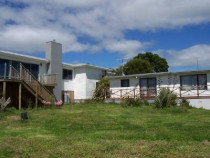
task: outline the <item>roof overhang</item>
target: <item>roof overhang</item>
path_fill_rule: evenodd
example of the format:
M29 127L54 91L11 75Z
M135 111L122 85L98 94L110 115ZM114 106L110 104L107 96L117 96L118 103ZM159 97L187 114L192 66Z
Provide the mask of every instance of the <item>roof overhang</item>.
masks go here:
M201 74L210 72L210 70L191 70L193 71L189 71L173 72L165 72L153 73L137 74L130 75L120 76L109 76L108 79L110 80L119 79L134 78L142 78L151 77L155 77L167 75L186 75Z
M20 54L7 51L1 51L0 49L0 56L4 58L3 59L13 60L23 62L28 62L32 63L30 62L37 63L49 63L49 61L45 59L31 56L27 55Z
M68 69L81 68L90 68L97 69L101 70L108 71L109 69L101 67L95 66L96 65L84 64L73 64L63 63L63 68L68 68L66 69L70 68Z

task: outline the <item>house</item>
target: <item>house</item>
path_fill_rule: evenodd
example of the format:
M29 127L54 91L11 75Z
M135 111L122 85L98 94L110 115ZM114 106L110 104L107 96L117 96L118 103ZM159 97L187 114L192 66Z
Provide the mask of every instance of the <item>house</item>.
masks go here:
M108 77L110 84L110 92L111 90L110 99L118 100L129 97L130 98L139 98L151 100L154 100L161 88L168 88L175 93L176 93L179 99L183 99L184 98L188 100L193 107L201 108L210 109L210 70L199 70L195 71L171 72L151 73L143 74L139 74L123 76L112 76Z
M19 105L19 109L24 105L35 101L36 106L43 100L51 100L55 98L58 100L62 99L66 103L71 103L91 98L95 89L97 83L101 78L107 74L108 69L88 64L76 64L62 63L62 45L54 41L46 42L46 58L44 59L15 53L6 51L0 51L0 97L2 96L7 98L10 97L15 105Z

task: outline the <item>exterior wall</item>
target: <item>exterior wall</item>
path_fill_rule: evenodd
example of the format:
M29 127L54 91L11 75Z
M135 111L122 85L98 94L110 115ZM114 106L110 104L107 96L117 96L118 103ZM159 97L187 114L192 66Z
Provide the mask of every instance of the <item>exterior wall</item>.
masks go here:
M202 108L210 110L210 99L188 99L188 101L189 101L191 106L198 108Z
M98 69L91 68L87 67L82 67L78 68L71 69L72 71L73 69L73 79L71 80L61 80L63 81L63 85L62 89L65 91L74 91L74 99L77 100L89 99L92 98L93 93L96 87L96 83L102 78L102 70ZM65 67L65 69L70 69L70 68Z
M67 69L72 70L72 80L70 80L62 79L62 90L67 91L74 91L74 87L75 77L75 73L74 72L75 70L71 68L72 69L68 68L64 68Z
M88 99L92 98L94 91L96 87L96 83L100 80L101 80L102 76L102 70L90 68L86 68L86 76L87 74L86 85L87 85L86 88L86 99Z
M43 64L39 64L39 72L40 76L42 74L47 74L47 64L45 63L41 63Z
M86 99L86 81L87 75L86 77L86 72L85 68L76 68L74 71L74 82L73 80L74 88L74 97L76 100L79 99Z

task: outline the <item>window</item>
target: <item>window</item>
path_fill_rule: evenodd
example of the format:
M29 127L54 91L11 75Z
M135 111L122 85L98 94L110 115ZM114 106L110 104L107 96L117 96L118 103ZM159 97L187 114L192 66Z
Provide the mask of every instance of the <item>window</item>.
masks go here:
M70 80L72 80L72 70L64 69L63 70L63 79Z
M198 86L198 89L202 90L207 89L207 75L205 74L199 74L197 75L189 75L181 76L180 79L182 90L196 90Z
M30 67L30 72L37 78L38 78L39 70L39 65L33 64L31 64Z
M34 76L37 78L38 78L39 70L39 65L35 64L23 63L22 63L24 67L30 71L33 75ZM20 65L19 62L18 64Z
M4 77L8 77L9 73L9 60L0 59L0 78Z
M129 79L124 79L122 80L121 81L121 87L129 87Z

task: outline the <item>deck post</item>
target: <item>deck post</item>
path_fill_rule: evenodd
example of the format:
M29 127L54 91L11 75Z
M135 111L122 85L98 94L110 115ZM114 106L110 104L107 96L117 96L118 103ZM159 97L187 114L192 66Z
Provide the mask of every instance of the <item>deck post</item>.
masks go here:
M6 82L3 82L3 98L6 99Z
M197 86L197 95L199 98L199 86L197 84L196 88Z
M19 86L19 110L21 110L21 106L22 92L22 83L20 83Z
M20 80L22 80L22 64L20 64L20 74L19 77L20 75Z
M35 103L36 109L38 106L38 82L36 82L36 90Z
M12 65L10 65L9 75L9 79L12 79Z
M7 63L5 61L4 68L4 79L6 79L7 71Z
M135 87L134 90L134 100L136 98L135 91Z
M122 88L120 91L120 98L122 98Z

